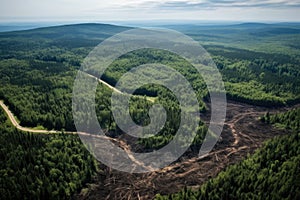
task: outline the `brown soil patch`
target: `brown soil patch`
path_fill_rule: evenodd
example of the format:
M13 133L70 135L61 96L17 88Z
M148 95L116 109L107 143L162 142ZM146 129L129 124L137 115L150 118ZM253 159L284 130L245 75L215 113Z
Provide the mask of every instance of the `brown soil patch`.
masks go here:
M267 112L282 112L291 108L272 109L268 108L260 107L234 102L228 102L226 122L219 141L214 148L212 152L200 158L196 156L192 156L187 153L175 163L158 171L144 174L131 174L112 170L106 167L102 174L100 173L95 183L85 195L82 194L77 196L78 199L115 199L119 200L126 199L153 199L156 193L165 194L169 194L177 192L186 187L196 188L210 178L214 177L222 170L229 165L237 162L246 157L248 153L252 153L261 146L263 142L277 135L286 134L287 131L277 129L270 125L263 123L258 118ZM210 116L206 115L201 117L207 124L209 122ZM119 146L125 146L124 144Z

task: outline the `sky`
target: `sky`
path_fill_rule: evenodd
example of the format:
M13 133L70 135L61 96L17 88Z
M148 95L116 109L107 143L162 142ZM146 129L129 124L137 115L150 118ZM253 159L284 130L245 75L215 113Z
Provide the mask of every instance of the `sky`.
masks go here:
M103 0L0 0L0 22L32 22L55 21L90 22L121 21L165 20L182 21L186 20L213 21L231 21L264 22L284 22L289 21L291 22L300 21L300 0L111 0L107 1Z

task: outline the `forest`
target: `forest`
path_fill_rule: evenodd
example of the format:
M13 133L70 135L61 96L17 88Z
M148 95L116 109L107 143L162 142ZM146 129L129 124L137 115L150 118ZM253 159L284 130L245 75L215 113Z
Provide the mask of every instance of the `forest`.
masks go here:
M89 51L105 38L129 28L108 25L94 24L83 24L81 25L73 25L4 33L0 33L0 65L1 79L0 97L7 104L23 125L28 127L41 126L46 129L69 130L74 130L74 126L70 106L73 82L82 61ZM206 49L211 55L222 75L224 80L228 98L242 102L270 107L288 105L299 102L300 86L299 71L300 61L298 56L294 54L295 47L291 48L289 39L283 46L290 49L275 53L264 50L257 51L244 49L249 46L245 44L239 48L225 46L224 41L219 39L217 44L209 45L204 43ZM139 51L135 51L121 57L112 64L101 78L113 86L123 73L141 64L152 62L168 65L177 70L187 78L196 92L200 103L200 110L204 112L206 108L202 100L209 99L206 87L201 76L195 74L195 69L182 59L175 55L164 51L147 49ZM170 97L167 91L160 87L150 85L137 89L136 94L154 96L160 95L160 99L167 100L166 96ZM273 35L261 37L267 41L271 41L275 50L278 47ZM196 39L201 39L195 33L199 29L196 27L185 32ZM290 38L297 39L298 34L289 34ZM251 31L243 26L242 33ZM223 30L215 31L215 35L222 34ZM201 36L201 29L198 35Z
M20 131L13 127L1 108L0 117L0 155L1 159L0 168L0 199L70 199L74 193L76 193L86 186L99 171L99 165L91 154L87 150L76 135L68 135L63 133L55 135L26 133Z
M98 162L90 155L76 135L65 134L64 131L76 131L72 111L72 92L74 80L83 60L94 47L108 37L131 28L104 24L78 24L0 33L0 97L13 113L22 126L46 130L60 130L61 134L54 135L23 133L12 127L2 109L0 113L1 199L69 199L87 185L100 170ZM228 100L246 103L253 105L273 108L293 105L300 102L300 70L299 47L294 41L300 41L300 34L296 31L288 31L289 25L260 26L256 28L245 25L237 26L207 27L189 26L167 26L183 32L202 44L211 55L224 80ZM157 199L240 199L251 198L255 199L282 198L292 199L288 190L292 190L295 197L299 197L299 153L299 110L293 110L284 114L273 115L269 113L261 117L262 121L280 128L292 130L292 134L274 139L266 143L263 148L240 163L229 167L219 175L205 184L197 191L186 189L180 193L167 196L157 195ZM161 148L171 141L180 123L180 105L171 91L158 85L148 84L136 90L130 101L129 111L133 121L142 126L149 124L150 120L148 113L153 104L162 104L168 114L166 124L158 134L149 138L136 140L132 147L139 152L147 152ZM203 114L208 113L209 94L203 79L187 61L170 52L152 49L141 49L122 56L113 62L100 79L114 86L122 75L137 66L147 63L160 63L171 67L182 74L190 83L196 94L199 102L199 111ZM112 90L99 82L96 93L96 111L99 123L108 136L117 138L126 135L117 125L112 115L110 100ZM198 151L208 127L201 121L196 131L196 137L191 149ZM300 30L300 25L291 25L293 29ZM283 35L279 30L286 30ZM276 34L275 29L282 34ZM150 74L159 72L153 70ZM229 30L233 34L226 34ZM149 101L149 97L154 101Z
M9 106L24 126L34 127L40 125L47 129L68 130L74 130L70 106L73 82L82 61L89 51L104 39L116 33L129 28L97 24L82 24L57 27L43 28L34 30L0 33L0 65L1 79L0 98L4 100ZM300 60L293 53L292 49L280 53L260 52L238 48L224 46L221 39L218 45L204 45L207 50L212 56L224 79L228 98L239 101L257 105L270 106L280 106L299 102L300 86L299 72ZM114 62L101 78L113 86L123 73L141 64L152 62L169 65L185 76L191 83L198 96L201 110L206 111L202 100L208 98L206 87L201 76L195 74L195 69L182 59L175 55L167 52L156 50L143 50L125 55ZM137 90L135 94L154 96L170 96L162 87L146 86ZM192 31L186 32L196 38ZM269 41L273 37L266 37L265 40ZM292 37L299 37L295 33ZM67 38L74 38L73 41ZM274 40L274 49L276 44Z
M39 127L44 129L67 130L71 131L75 130L71 109L72 87L78 70L83 59L93 47L106 38L129 28L108 25L94 24L81 24L37 29L25 31L9 32L0 34L0 58L0 71L2 75L1 80L0 97L10 108L17 117L23 126L32 127ZM228 98L242 102L271 107L292 104L299 102L300 87L299 60L290 48L290 55L286 55L286 51L280 53L260 52L244 49L246 45L242 48L230 47L225 46L223 41L219 40L218 44L209 45L205 44L205 47L211 55L222 75L224 80ZM159 50L145 49L132 52L121 57L112 64L101 78L111 85L115 85L121 75L133 68L145 63L160 63L170 66L184 75L191 84L197 95L201 113L206 111L205 101L210 98L202 78L197 74L192 66L180 57L169 52ZM113 132L120 132L111 115L109 102L110 90L100 85L97 93L98 117L100 124L105 128ZM170 92L162 87L151 85L147 85L136 90L135 94L157 97L156 101L164 105L169 110L173 110L175 115L178 106L173 102L174 98ZM171 140L178 120L172 117L172 121L159 136L140 141L145 147L154 148L162 146ZM139 106L132 104L131 111L133 118L141 124L147 124L147 105L139 100L135 100ZM196 39L200 39L195 34L197 27L186 32ZM222 34L222 29L215 34ZM266 37L265 40L269 40L273 37ZM247 26L243 31L248 31ZM298 37L295 33L292 37Z
M285 113L273 114L267 113L263 116L262 116L261 120L266 123L273 124L279 128L287 129L292 130L300 130L300 110L299 108L295 108Z

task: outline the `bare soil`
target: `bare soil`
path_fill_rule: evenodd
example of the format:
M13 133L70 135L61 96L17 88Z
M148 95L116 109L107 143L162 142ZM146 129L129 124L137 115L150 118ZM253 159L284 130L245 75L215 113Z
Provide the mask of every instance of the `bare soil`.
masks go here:
M215 177L218 173L229 165L240 161L248 155L246 154L251 154L262 145L264 141L278 135L287 134L288 130L281 130L271 125L263 123L258 118L268 112L274 113L281 112L291 109L291 107L279 108L272 109L234 102L228 102L227 109L227 116L223 131L219 140L213 150L208 154L200 158L192 154L187 153L176 162L169 166L155 172L140 174L133 174L116 171L104 166L100 166L105 170L99 174L94 183L90 185L88 190L76 196L77 199L114 199L118 200L127 199L153 199L157 193L164 194L168 194L175 193L183 189L184 187L197 188L210 178ZM123 142L119 142L120 146L130 155L130 145L127 145ZM200 117L208 124L210 119L209 114Z
M227 103L227 115L223 130L219 140L211 152L199 158L196 152L190 151L186 153L173 164L157 171L143 174L134 174L121 172L113 170L103 165L101 166L102 172L99 172L92 185L90 184L88 190L84 190L73 198L78 199L115 199L119 200L126 199L153 199L157 193L164 194L170 194L175 193L183 189L184 187L197 188L210 178L215 177L218 173L229 165L240 161L260 147L264 141L278 135L287 134L287 130L278 129L271 125L263 123L258 118L268 112L272 113L279 112L284 112L300 105L291 107L277 108L272 109L234 102ZM71 134L78 134L82 137L104 139L112 142L123 149L134 164L144 167L142 163L134 158L132 151L136 151L139 147L130 144L137 142L123 135L118 138L96 135L92 135L85 133L65 132ZM0 105L7 114L13 125L17 128L24 131L36 133L48 133L53 134L61 132L54 130L50 131L33 129L20 126L12 113L4 103L0 100ZM209 112L200 118L208 125L210 118Z

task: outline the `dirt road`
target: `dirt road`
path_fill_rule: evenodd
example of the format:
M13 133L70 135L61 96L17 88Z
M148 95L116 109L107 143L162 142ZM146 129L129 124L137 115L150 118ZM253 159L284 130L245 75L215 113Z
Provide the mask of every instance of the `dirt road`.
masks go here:
M22 131L36 133L57 133L62 131L58 131L52 130L51 131L45 130L37 130L32 128L28 128L20 126L16 119L12 113L8 108L3 102L3 101L0 100L0 105L7 114L12 124L18 129Z
M94 135L82 132L76 132L64 131L65 134L77 134L81 137L85 137L85 140L92 140L97 142L95 143L100 143L104 140L109 141L113 143L125 151L129 159L137 166L141 166L145 168L149 168L142 163L138 160L134 158L133 153L132 155L131 147L124 142L124 141L109 137L102 135ZM57 134L61 133L61 131L55 130L40 130L33 128L24 127L20 125L13 114L9 109L3 102L4 101L0 100L0 105L6 113L13 126L14 126L18 129L25 132L37 133L52 134ZM151 170L153 169L148 169Z
M208 179L217 175L225 167L242 159L249 153L253 153L257 148L261 146L264 141L277 135L286 134L287 131L277 129L270 125L263 123L257 118L267 112L282 112L292 108L270 109L233 102L229 102L227 106L227 118L220 139L214 148L212 152L200 158L194 155L192 156L187 154L175 163L158 171L144 174L133 174L114 171L107 167L103 166L104 170L103 174L99 174L99 179L95 182L86 195L78 195L77 198L82 199L148 199L152 199L157 193L168 194L177 192L186 187L196 188ZM91 137L104 139L112 142L124 150L135 165L143 166L144 164L134 158L131 148L127 143L119 139L111 138L106 136L92 135L85 133L77 133L81 136ZM4 103L0 101L1 106L7 114L13 125L20 130L28 132L39 133L60 133L60 131L53 130L51 131L28 128L20 126L12 113ZM210 115L206 115L201 118L207 123L209 123ZM74 132L64 132L68 134L74 134Z
M89 74L87 75L93 78L96 78L98 81L99 82L103 84L114 91L115 92L119 94L126 94L113 86L102 80L92 75ZM147 100L153 103L155 102L155 97L153 97L145 96L146 100ZM132 95L132 96L140 98L144 98L144 96L136 95Z

